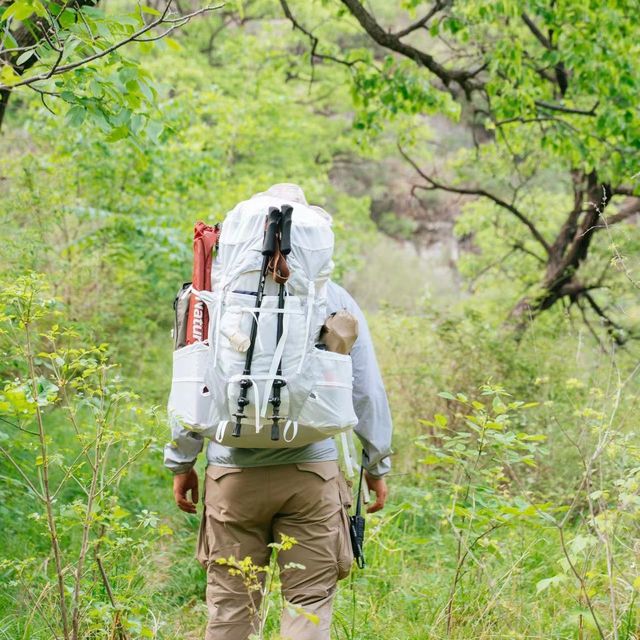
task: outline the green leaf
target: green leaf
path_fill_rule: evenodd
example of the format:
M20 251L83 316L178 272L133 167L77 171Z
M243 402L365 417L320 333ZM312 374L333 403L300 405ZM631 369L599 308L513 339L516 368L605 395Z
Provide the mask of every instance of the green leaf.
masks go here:
M128 126L119 126L114 128L111 132L107 137L107 141L114 142L125 138L130 135L130 131Z
M0 68L0 83L7 86L11 86L15 84L21 80L21 77L16 73L11 65L5 65Z
M15 65L19 67L23 65L26 62L32 57L35 55L35 49L31 49L29 50L24 52L19 56L15 62Z
M66 118L69 125L75 127L80 126L84 122L86 115L86 109L82 106L76 104L69 109L66 114Z
M23 21L30 17L35 11L35 7L29 2L25 0L18 0L9 6L3 14L3 20L8 20L9 18L13 18L19 21Z
M149 103L154 103L154 96L153 92L151 88L147 83L142 80L138 79L137 82L140 90Z
M75 10L70 8L66 8L58 17L60 24L63 29L67 29L71 27L75 23L77 14Z
M147 124L146 131L147 136L152 143L157 143L164 129L162 123L152 120Z
M142 22L141 18L137 15L121 15L117 17L119 23L131 26L138 27L142 26Z
M448 423L448 420L446 416L438 413L439 414L435 414L434 419L437 426L442 427L446 427Z
M543 442L547 440L547 436L543 434L534 434L518 433L517 435L518 439L523 441L530 442Z
M82 12L86 15L92 17L93 19L97 19L104 18L105 14L103 10L98 7L90 5L82 6Z
M6 31L3 35L0 41L0 48L8 49L9 48L18 48L18 43L10 32Z

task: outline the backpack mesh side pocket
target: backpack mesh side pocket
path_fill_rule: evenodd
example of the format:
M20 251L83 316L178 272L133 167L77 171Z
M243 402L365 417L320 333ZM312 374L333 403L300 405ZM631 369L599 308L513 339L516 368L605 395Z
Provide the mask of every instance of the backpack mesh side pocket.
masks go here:
M182 422L195 430L208 428L213 426L215 418L214 403L214 397L205 380L205 376L209 358L209 346L200 341L173 351L173 369L172 384L168 404L168 410Z

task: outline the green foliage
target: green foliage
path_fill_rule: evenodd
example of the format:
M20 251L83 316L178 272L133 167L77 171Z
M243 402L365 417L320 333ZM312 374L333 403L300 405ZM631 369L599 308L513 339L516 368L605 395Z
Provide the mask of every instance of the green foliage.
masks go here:
M441 113L456 121L459 116L459 106L452 101L451 97L435 89L426 76L417 69L414 63L407 61L398 61L391 56L385 56L381 68L358 65L353 77L352 95L357 114L354 124L355 128L375 132L381 131L383 122L395 118L399 113L412 115Z
M415 178L427 189L481 196L476 203L464 202L465 215L458 228L480 250L467 261L473 263L474 276L498 277L504 284L503 310L514 309L516 318L528 307L533 319L559 302L573 305L577 315L606 324L608 336L621 344L637 331L637 304L626 295L621 314L614 304L630 279L637 290L637 262L629 257L636 244L628 224L612 224L629 194L637 207L640 119L634 106L640 80L635 59L639 32L629 1L607 5L572 1L550 6L527 0L496 2L479 1L463 3L395 3L369 3L358 10L351 8L346 14L359 31L361 38L317 31L321 43L342 43L342 56L350 60L357 50L360 62L351 67L353 103L357 113L353 123L367 141L394 134L424 174ZM474 129L474 147L445 154L445 131L432 151L434 123L428 119L434 112L455 120L459 117ZM598 188L586 189L581 179L588 176ZM584 225L574 236L566 232L579 223ZM343 3L324 3L338 10ZM594 223L586 221L597 210ZM429 182L429 176L438 178L437 184ZM581 288L598 293L585 295ZM525 321L515 320L521 330ZM569 283L565 291L558 283Z
M157 114L157 91L151 77L136 57L169 47L175 49L180 45L167 35L188 22L192 16L204 14L215 7L204 7L188 15L171 11L170 2L162 12L152 7L139 4L134 7L126 3L118 3L113 10L105 10L92 2L82 0L72 6L54 1L17 0L0 10L0 51L4 52L0 65L0 88L23 92L29 87L41 95L42 103L51 111L62 108L66 115L66 126L77 128L87 121L111 141L128 138L131 144L157 141L163 125ZM122 52L127 44L127 53Z
M250 614L257 621L249 640L263 640L271 635L265 637L265 632L269 613L279 599L280 585L278 578L278 558L281 552L291 549L297 542L294 538L280 533L281 541L268 544L272 551L269 564L264 566L257 566L250 557L239 559L232 556L225 558L219 558L216 562L221 565L228 567L229 574L240 578L249 595L250 607ZM316 625L320 622L318 616L312 613L305 611L303 607L285 601L283 605L292 617L301 615ZM304 571L305 567L296 563L288 563L283 566L283 570L297 570ZM257 609L253 598L254 593L259 594L260 604Z
M342 59L347 65L310 55L310 39L283 21L277 2L240 2L185 28L173 42L137 44L47 81L46 86L62 94L43 98L61 117L52 115L25 89L14 90L0 142L0 219L6 232L0 251L0 528L4 534L0 573L0 636L38 640L62 635L64 602L69 629L76 615L79 638L200 638L206 619L204 573L191 557L198 522L174 509L160 457L170 362L171 301L176 288L190 277L191 228L195 220L218 221L236 202L279 181L294 181L335 216L337 275L361 286L375 311L369 318L393 411L396 430L390 505L367 519L367 568L339 586L332 634L338 639L455 638L636 638L638 625L636 542L638 535L637 357L633 348L605 353L569 311L550 312L517 344L501 325L513 300L540 287L540 249L523 224L487 201L463 201L455 232L468 249L442 291L436 289L440 274L378 242L370 216L372 201L404 178L389 161L398 135L423 166L432 163L456 185L478 184L527 210L544 236L552 240L573 200L569 169L597 167L603 177L634 185L637 172L637 113L636 24L629 4L505 2L453 3L435 23L406 39L417 44L422 37L439 57L443 38L475 64L486 60L491 111L481 117L483 144L470 150L466 131L423 116L440 115L469 122L452 95L414 64L373 48L340 2L290 3L297 18L319 37L316 53ZM621 311L632 326L637 320L637 228L630 223L599 234L580 275L594 282L607 270L608 293L598 290L598 300ZM92 41L79 13L60 19L71 62L133 32L155 10L119 3L80 11L99 38ZM276 635L276 571L233 558L228 564L255 586L268 573L270 615L261 615L264 638ZM410 0L400 3L374 2L375 16L395 28L421 17L432 4ZM532 67L552 69L560 59L571 69L570 89L560 101ZM415 224L385 206L377 224L391 234L414 240ZM520 19L523 10L556 39L559 53L544 50ZM339 165L364 164L365 189L345 188ZM45 3L12 3L15 21L35 20ZM588 111L599 98L596 115L557 114L535 103L542 101ZM40 42L32 75L52 60L53 52ZM429 191L428 213L442 203ZM16 22L1 37L10 45Z
M156 412L138 405L139 397L124 387L108 358L106 345L82 345L76 331L66 321L43 276L27 275L4 287L0 295L0 346L9 366L2 379L0 395L0 445L2 473L12 472L11 490L2 491L6 521L3 527L8 541L0 566L4 581L14 589L2 595L3 607L11 600L15 613L4 619L14 637L44 637L48 634L88 638L110 627L114 634L139 627L138 615L149 616L144 602L138 596L145 556L161 537L173 534L171 529L146 507L133 513L123 506L118 491L132 464L155 443ZM26 554L15 545L27 533L35 543ZM31 611L29 617L20 616L19 611Z

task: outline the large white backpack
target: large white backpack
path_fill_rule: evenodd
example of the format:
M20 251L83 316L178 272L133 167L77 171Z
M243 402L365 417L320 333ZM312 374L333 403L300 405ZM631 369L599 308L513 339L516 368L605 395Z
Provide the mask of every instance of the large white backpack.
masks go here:
M316 347L320 330L327 317L326 287L333 268L332 259L334 240L330 219L316 208L263 194L238 204L224 219L217 254L212 267L212 291L196 292L207 305L210 320L208 340L183 347L174 352L173 377L168 407L170 418L229 447L298 447L343 432L358 424L352 402L352 365L350 356L332 352ZM256 296L263 258L261 253L267 215L270 207L281 207L286 204L292 206L291 253L286 257L290 272L282 309L278 308L278 284L268 276L260 309L256 308ZM273 408L269 402L275 380L280 380L280 437L273 441L271 432ZM246 348L252 324L257 317L257 330L250 375L244 375ZM242 382L248 386L240 436L233 436ZM277 342L277 316L282 316L282 338ZM276 375L280 363L282 376Z

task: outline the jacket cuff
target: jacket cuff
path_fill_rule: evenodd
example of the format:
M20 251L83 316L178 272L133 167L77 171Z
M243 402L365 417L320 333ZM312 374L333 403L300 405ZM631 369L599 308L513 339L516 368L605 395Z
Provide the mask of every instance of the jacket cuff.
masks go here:
M185 463L168 466L166 465L169 470L173 475L177 475L186 473L190 471L195 465L195 461L190 463Z
M390 457L386 456L372 465L368 464L365 459L365 465L364 463L365 470L369 476L375 479L379 479L383 477L390 472L391 468L391 462Z

